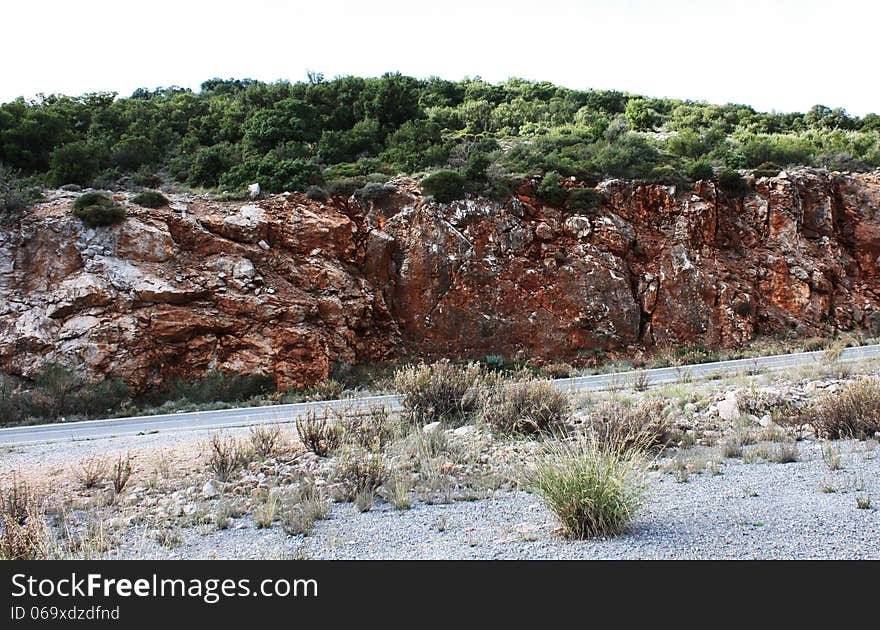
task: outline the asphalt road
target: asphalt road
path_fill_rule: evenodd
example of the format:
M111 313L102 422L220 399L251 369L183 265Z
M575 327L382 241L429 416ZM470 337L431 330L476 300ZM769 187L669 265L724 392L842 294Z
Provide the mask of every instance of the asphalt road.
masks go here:
M9 446L73 440L86 440L161 432L198 431L247 426L253 424L293 421L297 416L311 410L322 412L327 406L338 412L357 413L379 404L391 412L400 408L399 397L392 395L258 407L145 416L4 428L0 430L0 446ZM605 390L617 387L632 387L639 381L649 386L735 374L746 371L756 372L788 369L823 362L823 351L817 351L645 370L613 373L555 380L554 385L564 391L575 392ZM849 348L843 351L839 361L855 361L880 357L880 344Z

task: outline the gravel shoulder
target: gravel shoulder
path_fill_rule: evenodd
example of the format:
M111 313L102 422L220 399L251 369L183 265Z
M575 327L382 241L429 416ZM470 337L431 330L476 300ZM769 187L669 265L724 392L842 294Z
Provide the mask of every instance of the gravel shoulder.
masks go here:
M617 538L589 541L569 541L561 537L554 519L537 497L521 492L499 493L492 499L436 505L417 503L410 510L396 510L384 503L369 512L359 514L351 504L334 504L331 519L319 522L311 536L287 536L279 528L256 529L250 517L244 517L229 530L202 532L186 529L179 547L169 550L145 536L133 532L121 550L120 557L193 558L418 559L879 559L880 551L880 510L857 508L856 497L880 497L880 455L866 448L866 442L840 442L844 469L831 472L823 462L819 444L800 443L802 461L791 463L744 463L728 459L715 475L707 471L689 476L688 482L678 483L671 474L653 472L652 493L629 533Z

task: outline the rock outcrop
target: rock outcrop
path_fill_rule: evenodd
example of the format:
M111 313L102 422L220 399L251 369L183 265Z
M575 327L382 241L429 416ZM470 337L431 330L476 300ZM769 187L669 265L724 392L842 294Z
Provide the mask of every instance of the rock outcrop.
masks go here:
M301 386L326 378L334 364L379 361L402 355L479 357L494 353L523 359L585 361L598 352L626 354L661 345L741 346L758 334L822 336L840 329L864 328L880 332L880 173L844 174L802 170L752 181L753 194L730 200L709 181L687 190L617 181L602 183L608 202L589 216L572 216L523 194L503 203L476 198L447 204L423 202L412 180L395 180L396 193L365 208L341 199L321 203L293 193L258 201L232 203L178 196L168 208L146 209L128 203L128 218L116 227L91 229L70 215L74 193L53 193L18 225L6 227L0 237L0 370L27 376L50 359L74 365L94 376L121 376L141 388L173 375L194 376L211 367L272 374L280 387Z

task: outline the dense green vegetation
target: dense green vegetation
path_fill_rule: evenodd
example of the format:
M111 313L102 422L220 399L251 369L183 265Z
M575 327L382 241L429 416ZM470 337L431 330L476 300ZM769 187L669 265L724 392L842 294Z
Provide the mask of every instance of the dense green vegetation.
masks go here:
M112 225L122 222L126 216L126 210L110 197L96 192L88 192L77 198L73 207L73 214L90 227L98 227Z
M463 177L462 191L503 196L525 177L542 177L540 194L552 202L565 203L558 179L573 176L588 182L607 177L635 178L672 183L711 176L714 168L771 170L796 165L863 171L880 165L880 116L871 114L859 119L842 110L816 106L806 113L762 113L743 105L718 105L638 96L614 91L577 91L545 83L513 79L497 85L470 78L457 82L389 74L379 78L342 77L330 81L313 74L307 82L268 84L251 80L208 80L198 92L179 88L139 89L126 99L107 92L74 97L53 95L30 101L20 99L0 106L0 166L55 186L70 184L109 187L123 182L153 188L164 178L192 186L241 191L249 183L260 182L264 191L310 190L312 195L349 194L371 185L364 198L384 194L382 184L393 174L450 170ZM457 178L446 173L440 196L460 195ZM572 203L579 210L589 209L596 201L582 197Z

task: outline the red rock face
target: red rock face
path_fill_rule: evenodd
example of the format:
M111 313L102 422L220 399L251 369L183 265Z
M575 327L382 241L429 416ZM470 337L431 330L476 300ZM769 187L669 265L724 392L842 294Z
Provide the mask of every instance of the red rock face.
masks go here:
M220 203L181 197L168 209L128 208L128 220L115 228L88 229L69 214L74 195L59 193L19 225L0 235L0 370L28 375L49 359L77 366L93 376L123 376L136 387L147 387L172 375L195 376L211 367L272 374L280 387L301 386L326 378L335 364L377 361L405 354L478 358L493 353L516 359L584 361L598 351L624 355L662 345L742 346L757 334L812 336L860 326L880 333L880 174L832 175L804 170L753 182L754 193L743 199L728 199L708 181L684 191L665 186L605 183L608 203L590 216L571 216L523 194L505 203L473 199L442 205L423 202L414 183L401 178L395 196L367 209L339 200L324 204L293 194L254 203Z

